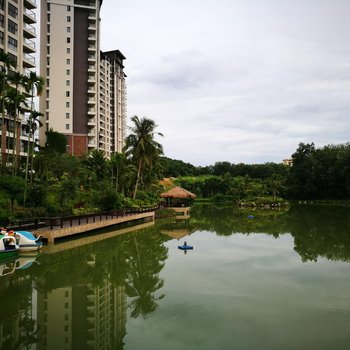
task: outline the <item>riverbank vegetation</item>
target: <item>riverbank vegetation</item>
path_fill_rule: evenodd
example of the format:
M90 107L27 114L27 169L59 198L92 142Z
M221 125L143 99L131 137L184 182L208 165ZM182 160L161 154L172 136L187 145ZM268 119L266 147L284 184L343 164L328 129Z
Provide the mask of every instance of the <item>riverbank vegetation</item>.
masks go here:
M0 59L3 63L0 79L1 87L0 96L2 135L11 133L13 137L6 137L6 147L10 152L1 152L0 175L0 224L4 225L23 219L31 220L35 217L70 215L106 211L128 207L159 204L160 193L166 190L168 186L178 185L194 193L200 201L207 200L245 206L284 206L290 200L315 201L344 200L350 198L350 144L330 145L317 149L314 144L301 144L292 156L292 166L274 163L256 164L235 164L225 161L221 161L209 166L198 166L165 157L161 143L155 140L164 135L156 131L157 126L153 120L146 118L132 117L123 153L113 153L108 160L103 150L94 150L81 157L67 155L67 141L65 136L52 130L46 132L46 142L44 147L38 147L35 136L40 125L41 114L34 109L34 96L39 95L45 85L43 79L32 72L26 76L19 74L9 56L3 53ZM19 142L19 135L26 135L26 142ZM22 124L18 121L25 114L27 122ZM26 157L20 156L20 150L26 152ZM164 177L169 180L161 182Z

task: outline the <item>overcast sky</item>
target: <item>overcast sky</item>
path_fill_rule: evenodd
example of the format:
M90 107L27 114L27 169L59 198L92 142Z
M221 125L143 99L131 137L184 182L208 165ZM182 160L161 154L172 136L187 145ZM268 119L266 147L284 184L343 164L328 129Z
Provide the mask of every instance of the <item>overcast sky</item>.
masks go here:
M101 12L101 47L103 51L118 49L128 58L125 62L128 91L128 124L132 115L154 119L164 136L160 141L163 145L166 156L203 166L222 161L251 163L278 162L291 156L300 142L314 142L317 147L350 141L350 0L110 0L104 0Z

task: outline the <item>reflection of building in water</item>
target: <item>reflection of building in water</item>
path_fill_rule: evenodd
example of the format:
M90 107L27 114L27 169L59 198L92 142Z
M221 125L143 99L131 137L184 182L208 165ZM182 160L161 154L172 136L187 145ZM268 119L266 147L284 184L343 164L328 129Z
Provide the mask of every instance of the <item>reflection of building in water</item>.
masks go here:
M0 283L0 297L3 301L2 303L0 317L0 349L7 349L22 348L23 343L32 344L36 341L34 336L36 325L33 313L32 301L36 298L36 292L31 290L32 288L30 276L13 275L1 278Z
M118 349L117 345L122 344L126 331L126 298L124 287L114 286L106 279L97 286L90 284L79 284L68 287L57 288L49 292L39 293L38 302L38 310L39 338L38 349L54 349L67 350L84 348L95 349Z

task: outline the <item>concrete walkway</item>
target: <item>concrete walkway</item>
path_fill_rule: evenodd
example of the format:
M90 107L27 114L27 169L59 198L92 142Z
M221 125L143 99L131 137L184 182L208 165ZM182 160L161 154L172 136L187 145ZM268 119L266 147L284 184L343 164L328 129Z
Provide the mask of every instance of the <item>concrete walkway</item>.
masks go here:
M155 211L150 211L146 212L111 218L105 218L105 216L98 217L94 222L83 223L82 220L75 219L75 220L65 222L62 226L52 228L46 227L41 228L31 231L36 235L41 235L44 241L46 241L53 244L56 239L68 237L74 235L115 225L122 223L134 221L144 219L154 220L155 215Z

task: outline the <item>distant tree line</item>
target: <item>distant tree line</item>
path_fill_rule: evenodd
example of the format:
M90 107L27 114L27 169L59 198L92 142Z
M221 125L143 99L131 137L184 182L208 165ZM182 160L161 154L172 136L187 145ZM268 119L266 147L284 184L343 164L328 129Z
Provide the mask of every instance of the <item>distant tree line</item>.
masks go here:
M281 164L274 163L256 164L235 164L225 161L217 162L213 165L202 167L198 167L182 161L163 157L163 176L168 177L176 177L175 182L203 198L216 196L220 199L229 199L237 201L244 199L252 200L268 196L274 200L278 197L294 200L333 200L350 198L350 144L328 145L317 149L313 143L308 144L300 143L296 151L292 156L293 163L291 167Z

